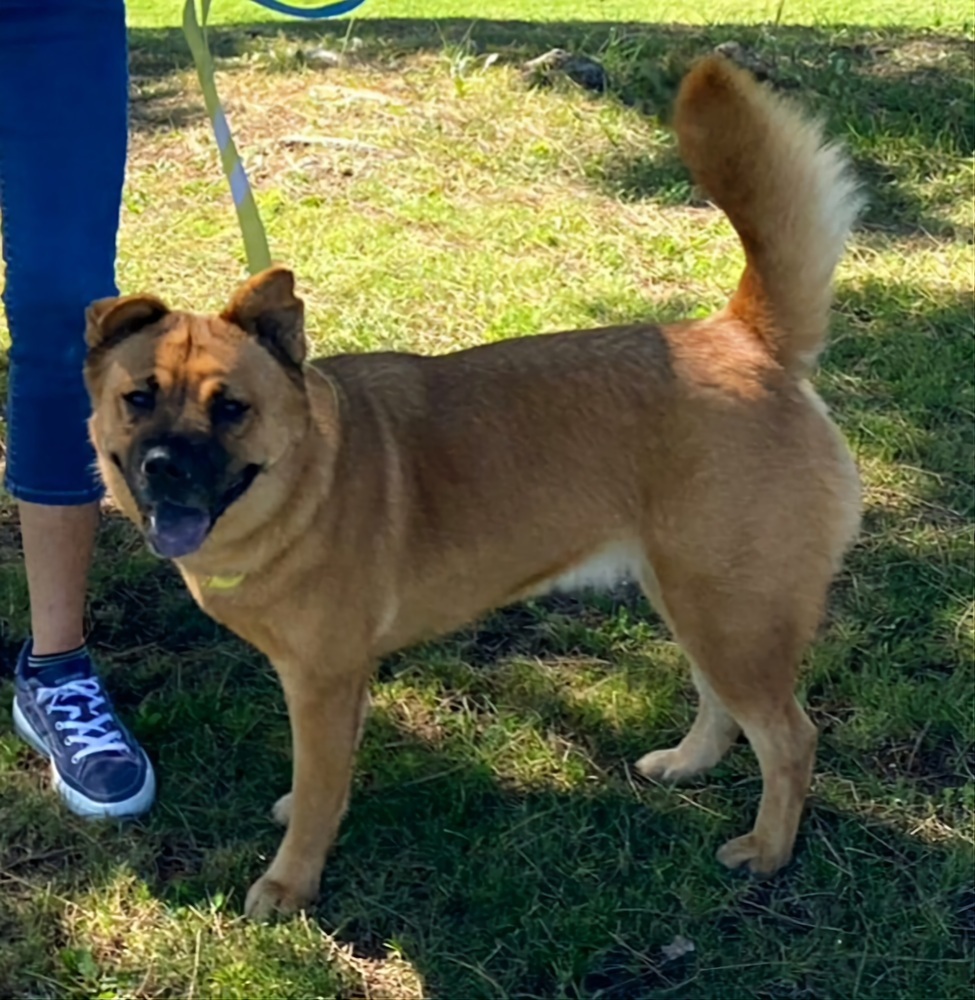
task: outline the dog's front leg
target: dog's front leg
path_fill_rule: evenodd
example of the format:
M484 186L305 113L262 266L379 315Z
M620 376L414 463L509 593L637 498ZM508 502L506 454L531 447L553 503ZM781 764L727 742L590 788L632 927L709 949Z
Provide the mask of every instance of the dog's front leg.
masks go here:
M261 921L275 913L290 914L309 905L317 897L326 854L334 839L347 804L353 763L368 681L368 671L360 670L341 672L278 667L291 721L294 760L292 793L279 803L276 813L288 823L286 834L268 871L249 889L245 904L245 914Z

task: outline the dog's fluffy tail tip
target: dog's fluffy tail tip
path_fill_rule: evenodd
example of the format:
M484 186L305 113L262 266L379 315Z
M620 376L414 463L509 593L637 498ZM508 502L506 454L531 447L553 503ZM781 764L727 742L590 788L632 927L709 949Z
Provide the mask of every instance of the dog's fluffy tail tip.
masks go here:
M745 248L748 266L730 306L731 313L750 327L785 368L800 376L807 373L825 340L834 271L863 201L847 157L839 146L825 142L822 127L722 55L714 54L699 61L683 80L675 106L674 123L682 156L697 182L733 223Z
M746 71L738 68L728 57L718 54L712 54L699 59L682 80L678 101L678 114L687 112L697 106L713 106L724 97L728 90L734 88L736 81L750 80Z

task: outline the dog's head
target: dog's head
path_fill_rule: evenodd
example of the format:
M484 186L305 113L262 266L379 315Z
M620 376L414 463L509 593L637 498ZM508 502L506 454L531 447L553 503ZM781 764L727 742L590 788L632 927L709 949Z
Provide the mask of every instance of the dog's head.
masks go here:
M294 277L288 270L273 268L243 284L224 311L214 317L170 310L159 298L143 295L101 300L88 307L85 375L93 411L89 427L102 475L111 494L129 517L142 525L152 550L166 558L180 558L198 551L220 521L222 533L244 532L254 525L263 481L273 476L274 467L303 436L310 420L303 373L305 350L302 301L294 295Z

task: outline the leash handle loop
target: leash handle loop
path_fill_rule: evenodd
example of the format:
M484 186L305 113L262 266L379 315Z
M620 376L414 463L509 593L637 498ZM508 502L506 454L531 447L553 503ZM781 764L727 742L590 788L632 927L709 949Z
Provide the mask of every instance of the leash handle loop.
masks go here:
M306 7L298 6L278 0L252 0L257 4L278 13L305 19L323 19L337 17L351 12L363 4L366 0L343 0L315 7Z

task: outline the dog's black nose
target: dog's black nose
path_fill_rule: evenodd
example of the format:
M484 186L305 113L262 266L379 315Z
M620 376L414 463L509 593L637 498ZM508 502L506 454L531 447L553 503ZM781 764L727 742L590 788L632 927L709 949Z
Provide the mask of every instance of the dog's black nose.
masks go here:
M147 481L161 484L165 483L172 485L183 482L189 479L189 470L183 466L177 461L171 448L165 445L156 445L149 450L143 458L142 471Z

